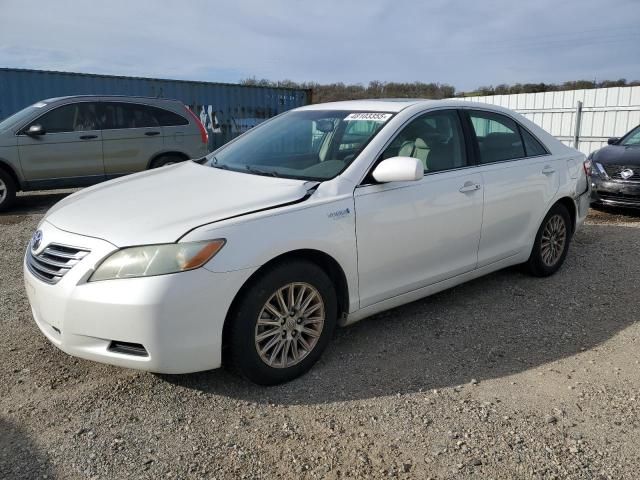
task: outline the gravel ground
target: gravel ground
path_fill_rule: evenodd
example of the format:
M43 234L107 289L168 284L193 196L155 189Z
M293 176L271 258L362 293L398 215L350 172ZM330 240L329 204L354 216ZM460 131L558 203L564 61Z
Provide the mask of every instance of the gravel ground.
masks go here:
M69 357L50 345L33 324L22 285L21 260L26 244L43 211L63 194L21 196L17 213L0 218L0 478L107 478L219 478L506 478L637 479L640 460L640 297L637 286L640 282L640 213L595 210L575 240L564 268L551 279L533 279L511 268L339 330L319 364L305 377L280 387L255 387L222 370L183 376L162 376L116 368Z

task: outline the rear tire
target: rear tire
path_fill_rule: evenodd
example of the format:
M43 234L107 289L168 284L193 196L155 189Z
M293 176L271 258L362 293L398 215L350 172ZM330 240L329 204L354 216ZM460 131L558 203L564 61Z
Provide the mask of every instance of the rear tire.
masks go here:
M572 226L571 217L567 209L564 205L558 203L553 206L545 217L537 233L532 251L530 257L525 265L529 273L535 276L542 277L550 276L560 269L567 255L572 234Z
M331 339L337 320L337 301L334 286L325 272L315 264L304 260L283 262L266 271L251 283L236 303L235 309L227 320L229 324L226 339L228 353L225 357L227 364L253 383L264 385L273 385L289 381L307 372L319 358Z
M177 163L185 161L185 158L177 155L163 155L153 160L150 166L151 169L157 168Z
M8 210L13 204L15 200L16 192L16 186L15 182L11 176L4 170L0 168L0 212Z

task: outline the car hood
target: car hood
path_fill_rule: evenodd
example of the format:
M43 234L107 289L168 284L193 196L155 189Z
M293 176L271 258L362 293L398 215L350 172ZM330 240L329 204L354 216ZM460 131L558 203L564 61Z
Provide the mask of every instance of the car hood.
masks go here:
M630 166L640 166L640 146L632 146L613 145L604 147L596 152L593 157L593 160L604 165L608 164Z
M303 199L307 194L309 186L317 183L247 174L203 166L190 162L174 165L123 177L82 190L66 198L54 206L47 214L45 220L60 229L70 232L103 239L119 247L146 244L175 242L188 231L199 226L244 214L274 207Z

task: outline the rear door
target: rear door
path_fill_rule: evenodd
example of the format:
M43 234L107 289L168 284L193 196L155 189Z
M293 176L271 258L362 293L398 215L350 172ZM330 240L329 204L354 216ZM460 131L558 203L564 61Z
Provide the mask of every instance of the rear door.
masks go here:
M478 254L478 268L521 253L524 248L530 247L532 233L536 232L540 221L548 209L559 187L559 177L562 166L533 135L511 118L494 112L479 110L465 109L470 128L475 137L479 165L478 170L482 175L484 190L484 206L481 237Z
M163 151L164 145L162 128L158 120L153 113L153 107L141 104L125 102L106 102L101 102L101 114L103 129L104 170L108 178L139 171L147 169L152 158L157 154Z
M80 186L96 183L104 179L102 136L97 114L97 104L93 102L76 102L55 107L29 123L18 135L18 149L24 177L32 186L53 187ZM41 125L45 134L31 137L25 133L31 125Z
M183 106L184 115L159 107L153 108L155 116L162 127L165 150L170 151L184 152L189 158L200 158L208 153L208 136L204 127L196 116ZM192 116L192 122L190 123L186 116Z

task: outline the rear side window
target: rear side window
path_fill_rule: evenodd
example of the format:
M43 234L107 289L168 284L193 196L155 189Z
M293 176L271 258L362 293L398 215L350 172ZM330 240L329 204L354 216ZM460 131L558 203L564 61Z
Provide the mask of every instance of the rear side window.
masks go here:
M150 108L146 106L132 103L125 103L107 102L103 103L102 124L104 129L127 129L136 128L155 127L159 126L159 122L154 116Z
M47 133L61 133L68 132L97 130L100 128L98 124L96 103L87 102L80 102L82 103L70 104L58 107L40 117L31 124L40 124Z
M104 129L122 129L186 125L189 123L187 119L173 112L164 109L142 104L113 102L105 102L103 105L102 124Z
M505 116L491 112L475 111L470 111L469 114L476 136L478 142L480 153L480 163L484 164L514 159L523 158L526 156L522 139L520 135L519 128L515 121Z
M524 144L527 157L545 155L548 153L542 145L534 136L524 129L525 128L520 127L520 130Z

